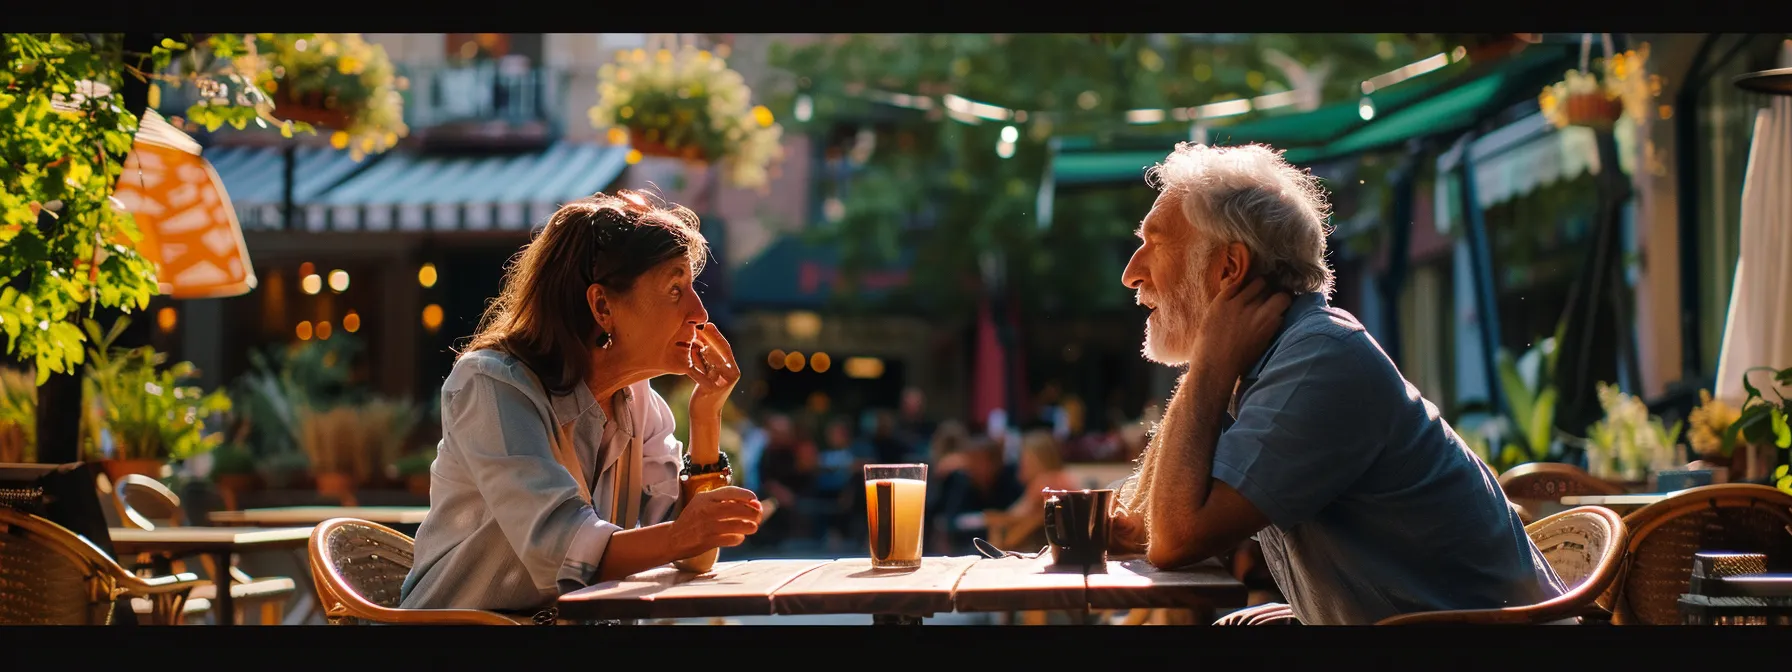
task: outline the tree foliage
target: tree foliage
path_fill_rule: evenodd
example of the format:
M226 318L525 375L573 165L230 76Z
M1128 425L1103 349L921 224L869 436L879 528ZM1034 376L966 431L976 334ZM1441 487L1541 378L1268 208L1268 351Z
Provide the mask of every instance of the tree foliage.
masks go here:
M858 133L828 160L846 179L825 178L838 200L813 227L814 234L840 247L848 270L893 260L901 247L912 246L917 255L916 291L946 310L966 308L976 293L964 291L988 270L1036 308L1060 315L1124 305L1126 294L1117 282L1127 239L1154 196L1141 182L1137 188L1059 189L1049 217L1040 217L1040 189L1054 137L1091 136L1102 142L1155 134L1166 151L1176 135L1187 136L1187 122L1128 124L1128 110L1189 107L1280 92L1316 79L1327 102L1361 95L1361 81L1436 52L1438 45L1391 35L1292 35L886 34L829 36L808 44L774 44L768 57L784 77L768 91L773 109L795 130L820 137ZM951 115L938 104L919 110L890 105L884 93L926 96L937 102L948 94L1026 114L996 122ZM1012 133L1014 146L998 148Z
M309 124L275 117L269 90L290 65L295 79L306 66L271 49L258 54L255 41L286 45L311 34L212 34L201 40L164 38L147 53L127 52L122 34L0 33L0 71L0 332L6 336L6 353L34 364L39 385L53 373L69 373L84 361L85 336L74 318L84 310L89 319L100 306L129 312L146 308L157 287L155 267L135 249L142 236L131 217L111 195L134 141L139 121L128 109L120 91L128 78L173 86L193 85L199 95L187 112L188 119L213 131L226 124L241 129L252 123L277 128L285 135L315 132ZM151 108L160 89L150 86Z

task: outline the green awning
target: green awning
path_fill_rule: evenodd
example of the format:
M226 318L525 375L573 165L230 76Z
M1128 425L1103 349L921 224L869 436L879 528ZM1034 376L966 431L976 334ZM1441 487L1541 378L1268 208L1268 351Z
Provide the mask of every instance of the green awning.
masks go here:
M1388 114L1325 146L1321 154L1325 156L1343 156L1397 145L1416 138L1467 130L1495 111L1537 96L1545 86L1559 79L1570 65L1572 56L1567 50L1533 46L1502 66L1472 80Z
M1143 185L1144 170L1163 160L1168 152L1167 148L1143 151L1097 152L1068 152L1059 154L1053 159L1052 172L1055 183L1058 187L1136 181Z
M1361 118L1360 98L1326 105L1304 113L1285 113L1208 129L1209 143L1217 145L1236 145L1260 143L1292 152L1298 148L1325 144L1370 123ZM1382 88L1367 96L1378 112L1396 111L1424 98L1450 83L1467 65L1459 63Z
M1468 79L1470 72L1467 65L1457 64L1383 88L1369 96L1377 113L1374 119L1362 120L1357 99L1330 104L1309 112L1269 117L1208 130L1209 142L1222 146L1257 142L1284 150L1290 163L1307 164L1395 145L1416 137L1463 130L1480 121L1487 114L1535 95L1573 65L1575 55L1568 49L1552 45L1534 45L1512 58ZM1051 168L1058 187L1140 181L1146 168L1161 160L1179 138L1166 137L1156 142L1100 150L1090 138L1064 138Z

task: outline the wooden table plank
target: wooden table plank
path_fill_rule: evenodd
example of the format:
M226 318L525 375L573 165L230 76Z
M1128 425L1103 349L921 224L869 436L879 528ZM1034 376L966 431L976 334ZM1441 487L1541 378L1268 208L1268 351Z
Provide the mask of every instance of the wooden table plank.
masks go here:
M387 525L420 525L430 510L427 506L344 507L328 506L298 506L249 509L238 511L219 511L208 514L208 520L218 525L280 526L285 525L315 525L333 518L354 518Z
M772 596L775 591L805 573L827 564L828 560L756 560L718 563L711 572L700 574L682 572L670 567L660 567L619 580L590 586L562 596L557 602L561 617L573 620L594 620L708 617L772 614Z
M771 594L774 613L784 615L851 614L924 616L953 611L953 591L962 575L980 556L933 557L924 557L920 567L909 569L873 569L868 558L841 559L812 569Z
M1052 566L1049 553L1036 559L1007 558L997 559L979 559L966 570L959 580L953 594L953 604L956 611L966 612L1057 610L1083 610L1088 606L1085 576L1081 567L1063 568Z
M1565 506L1581 506L1586 505L1616 507L1637 507L1646 506L1666 499L1671 493L1648 493L1644 494L1566 496L1559 501Z
M178 555L201 553L236 552L266 548L295 547L307 544L314 525L272 528L204 527L164 527L151 530L141 530L126 528L109 528L109 534L116 553L123 555L143 553Z
M1192 609L1236 607L1246 606L1247 590L1244 584L1226 572L1217 561L1212 559L1186 568L1168 571L1155 568L1142 558L1117 558L1110 559L1104 572L1091 572L1086 578L1089 604L1091 609L1146 609L1155 608Z

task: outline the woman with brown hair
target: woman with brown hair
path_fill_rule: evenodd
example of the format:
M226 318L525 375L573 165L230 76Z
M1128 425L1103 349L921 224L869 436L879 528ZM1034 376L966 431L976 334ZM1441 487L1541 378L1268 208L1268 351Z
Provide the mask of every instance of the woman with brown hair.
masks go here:
M740 374L729 345L712 324L692 284L709 252L692 213L679 206L659 207L634 191L577 200L560 208L510 265L502 294L491 306L442 387L443 438L431 470L431 513L416 533L415 564L402 586L401 605L407 608L463 608L523 612L549 607L562 593L740 543L758 528L760 505L751 491L729 486L686 497L680 478L731 473L719 446L720 414ZM696 383L690 402L690 453L674 437L675 419L666 401L648 385L651 378L668 374L687 375Z

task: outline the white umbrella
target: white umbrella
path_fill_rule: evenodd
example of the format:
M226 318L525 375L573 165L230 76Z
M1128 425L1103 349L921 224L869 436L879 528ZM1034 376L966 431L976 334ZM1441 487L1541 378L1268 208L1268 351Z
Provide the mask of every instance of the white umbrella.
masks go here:
M1740 253L1735 272L1719 363L1715 397L1737 406L1747 397L1742 386L1744 372L1753 367L1792 368L1792 310L1787 310L1787 299L1792 296L1792 244L1792 98L1777 96L1757 116L1741 202ZM1772 381L1766 372L1757 372L1749 380L1758 389L1766 389ZM1756 477L1752 451L1749 455L1749 477Z

